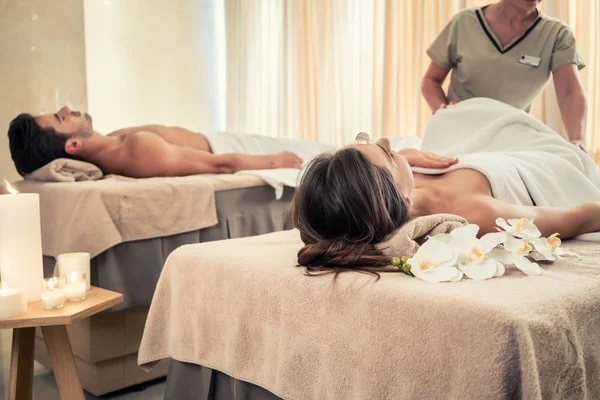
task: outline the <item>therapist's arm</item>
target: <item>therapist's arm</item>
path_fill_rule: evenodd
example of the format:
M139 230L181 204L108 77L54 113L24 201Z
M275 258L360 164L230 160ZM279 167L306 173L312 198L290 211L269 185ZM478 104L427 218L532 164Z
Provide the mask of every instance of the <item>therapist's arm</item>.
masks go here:
M421 92L432 111L434 113L443 105L448 105L448 100L442 88L442 85L450 70L443 69L433 62L431 62L427 71L422 81Z
M558 102L564 125L570 141L575 144L583 147L587 113L587 100L585 92L580 80L576 65L572 64L569 64L558 67L553 73L553 78Z

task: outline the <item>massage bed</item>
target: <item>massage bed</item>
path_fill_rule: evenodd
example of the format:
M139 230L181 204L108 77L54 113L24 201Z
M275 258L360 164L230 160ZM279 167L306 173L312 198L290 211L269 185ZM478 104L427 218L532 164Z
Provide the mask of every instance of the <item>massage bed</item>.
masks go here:
M505 276L485 281L466 280L456 283L432 284L398 273L384 272L379 281L368 275L351 272L338 275L306 276L296 265L296 251L303 245L296 229L261 236L180 247L168 258L155 292L139 354L138 364L150 370L159 360L172 359L167 382L166 399L222 398L271 399L405 399L464 398L495 399L600 399L600 248L594 243L571 241L564 246L581 254L581 260L561 260L545 266L542 276L530 277L513 268L507 268Z
M431 284L399 273L385 272L378 281L368 275L350 272L338 275L306 276L297 265L296 253L302 246L298 231L293 230L249 238L179 247L167 260L153 298L138 357L138 364L151 372L157 361L173 359L167 382L167 398L180 399L195 398L195 393L205 393L207 398L245 398L325 399L516 399L600 399L600 232L591 233L564 244L582 257L545 264L542 276L529 277L509 266L504 276L484 281L467 280L455 283ZM447 171L465 167L479 171L488 179L493 197L508 203L528 206L573 207L588 201L600 201L600 174L591 158L525 112L490 99L472 99L436 113L428 125L421 149L461 159ZM439 174L440 170L413 169L416 173Z
M120 177L109 177L100 181L47 183L23 181L13 184L19 191L40 193L45 276L51 276L54 271L56 255L64 252L89 251L93 257L91 263L91 284L124 294L124 304L106 312L72 325L68 329L82 386L95 395L100 395L167 375L168 362L164 363L149 375L136 365L137 354L149 305L165 260L172 251L181 245L263 234L291 228L289 220L289 206L294 190L290 187L284 187L280 199L276 198L274 189L260 177L247 175L206 175L186 178L155 178L148 180L136 180ZM36 360L51 369L41 332L36 333ZM132 226L147 218L154 218L155 226L143 229ZM168 219L152 213L159 213L164 206L172 209ZM130 214L130 207L146 207L146 212ZM171 204L174 198L190 200ZM186 215L181 219L173 218L177 214ZM198 214L205 214L199 218L193 218Z

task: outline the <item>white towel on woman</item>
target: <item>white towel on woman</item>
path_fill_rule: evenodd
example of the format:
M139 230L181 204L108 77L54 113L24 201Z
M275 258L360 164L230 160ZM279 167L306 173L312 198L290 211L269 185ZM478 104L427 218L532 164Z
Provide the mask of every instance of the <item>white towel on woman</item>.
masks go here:
M592 159L584 152L564 139L557 133L522 110L491 99L474 98L437 112L428 126L421 150L459 158L459 164L440 172L446 172L462 168L472 168L488 177L495 198L513 204L558 207L573 207L585 202L600 201L600 175ZM439 170L414 168L415 173L438 174ZM584 240L600 241L600 233L583 236Z

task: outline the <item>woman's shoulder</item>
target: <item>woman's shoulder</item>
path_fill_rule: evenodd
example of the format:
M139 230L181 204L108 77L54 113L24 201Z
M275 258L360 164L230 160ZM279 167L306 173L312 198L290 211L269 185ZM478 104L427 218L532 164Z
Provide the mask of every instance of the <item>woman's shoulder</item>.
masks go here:
M568 24L561 20L547 15L542 13L540 24L555 33L557 38L565 34L569 34L574 35L572 28Z
M481 13L481 7L474 7L472 8L466 8L461 10L454 15L449 24L453 29L460 31L464 29L469 29L475 26L479 26L481 16L478 14Z
M467 8L463 9L457 13L456 13L452 19L453 22L457 23L473 21L478 19L478 17L477 13L480 12L481 7L474 7L470 8Z

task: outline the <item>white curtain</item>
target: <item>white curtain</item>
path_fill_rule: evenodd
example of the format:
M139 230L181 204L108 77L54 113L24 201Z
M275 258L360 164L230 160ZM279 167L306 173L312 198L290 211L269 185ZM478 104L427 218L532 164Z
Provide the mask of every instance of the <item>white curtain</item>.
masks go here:
M226 80L226 126L228 130L325 141L340 145L348 142L360 131L366 131L375 136L422 135L431 113L420 94L420 81L430 61L424 52L444 25L462 8L489 4L488 0L224 0L227 75ZM594 66L600 61L600 0L545 0L541 6L544 12L568 23L573 27L588 67L582 71L582 78L589 97L588 147L594 151L600 144L600 103L600 69ZM563 130L552 86L535 102L532 113L558 131Z

